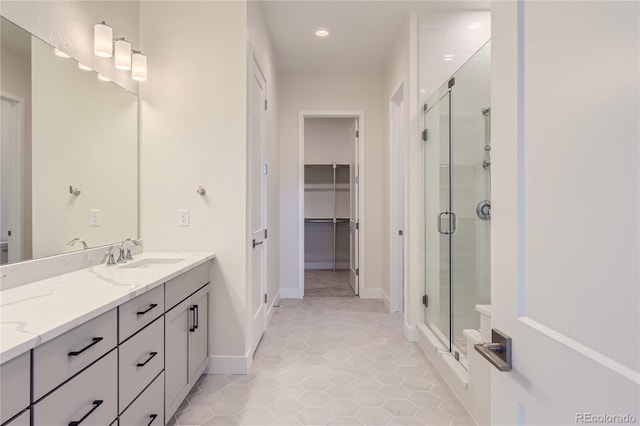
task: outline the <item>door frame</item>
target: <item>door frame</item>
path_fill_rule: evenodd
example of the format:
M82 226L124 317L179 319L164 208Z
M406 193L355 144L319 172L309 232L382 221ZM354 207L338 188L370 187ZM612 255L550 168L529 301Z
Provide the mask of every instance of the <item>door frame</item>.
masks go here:
M247 196L247 219L246 223L247 235L247 283L248 290L246 296L247 312L250 329L246 335L247 347L247 355L249 359L257 349L262 337L256 340L254 326L255 322L254 313L252 309L253 287L253 248L251 244L253 238L252 215L253 190L252 181L253 142L251 138L251 125L252 97L250 79L254 78L255 73L259 75L264 85L264 99L267 100L267 82L263 71L254 53L251 45L249 45L248 63L247 118L247 185L248 189ZM263 202L261 212L264 230L266 229L267 219L267 182L265 170L267 124L266 119L266 110L259 104L262 114L262 162L263 178L262 182ZM260 297L267 292L267 255L268 245L267 238L263 238L262 250L263 254L262 281ZM266 329L267 319L267 310L266 301L262 305L263 326L262 335Z
M19 202L14 202L11 211L11 217L12 229L17 235L9 243L9 264L17 260L12 260L12 254L19 257L18 261L22 259L23 242L24 234L22 217L24 200L23 195L23 169L24 147L24 131L23 129L25 117L25 99L2 90L0 97L11 104L13 112L11 118L14 122L15 137L14 140L13 153L14 179L12 187L13 197L18 198Z
M351 118L358 119L359 130L358 151L359 184L358 203L358 220L359 224L358 243L359 291L360 296L366 288L365 248L364 239L366 227L364 203L365 199L366 168L364 160L365 156L365 111L347 111L311 110L309 111L299 111L298 116L298 229L298 290L299 298L304 298L304 249L305 245L304 232L304 118Z
M389 150L388 154L389 164L389 277L389 311L393 313L400 313L404 312L405 279L407 246L404 235L406 220L406 164L407 133L406 129L405 116L406 107L404 92L405 84L403 80L393 92L389 100ZM398 239L398 230L403 230L403 238Z

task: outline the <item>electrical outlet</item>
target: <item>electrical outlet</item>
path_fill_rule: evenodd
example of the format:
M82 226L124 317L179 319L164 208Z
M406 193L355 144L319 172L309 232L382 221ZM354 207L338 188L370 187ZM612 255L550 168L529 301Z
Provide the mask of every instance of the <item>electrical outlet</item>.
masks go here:
M101 210L99 209L90 209L89 225L92 226L100 226L101 224Z
M178 226L189 226L189 210L187 209L179 209L178 212Z

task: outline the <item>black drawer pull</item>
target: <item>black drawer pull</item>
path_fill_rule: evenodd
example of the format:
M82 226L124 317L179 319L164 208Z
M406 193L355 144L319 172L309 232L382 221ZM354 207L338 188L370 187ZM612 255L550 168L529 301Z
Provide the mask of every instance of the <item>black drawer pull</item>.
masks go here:
M142 367L144 366L159 353L155 352L151 352L149 357L146 361L142 363L138 363L137 366L138 367Z
M154 308L158 306L158 304L150 304L150 307L147 309L146 310L137 312L137 316L141 316L145 314Z
M153 414L149 416L150 418L150 420L148 424L146 425L149 426L155 421L155 420L158 416L157 414Z
M77 421L72 421L67 425L70 426L77 426L79 425L99 407L104 401L102 400L96 400L91 404L93 404L93 408L79 420Z
M190 307L189 306L189 311L193 313L192 318L192 322L191 320L192 325L189 329L190 332L195 332L195 331L197 328L195 316L195 305Z
M68 356L78 356L98 343L103 340L103 337L94 337L89 345L78 351L73 351L68 353Z
M194 313L194 328L197 329L198 329L199 323L199 314L198 305L194 305L195 312Z

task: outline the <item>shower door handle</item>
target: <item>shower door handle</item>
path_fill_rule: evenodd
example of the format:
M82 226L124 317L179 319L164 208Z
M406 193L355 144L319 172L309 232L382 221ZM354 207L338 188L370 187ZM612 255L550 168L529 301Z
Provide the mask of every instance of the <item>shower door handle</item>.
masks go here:
M456 216L454 212L445 210L445 211L440 212L438 216L438 221L437 225L439 233L446 235L449 235L454 233L456 229ZM449 230L443 230L442 227L442 216L446 214L451 216L451 218L450 222L451 226Z

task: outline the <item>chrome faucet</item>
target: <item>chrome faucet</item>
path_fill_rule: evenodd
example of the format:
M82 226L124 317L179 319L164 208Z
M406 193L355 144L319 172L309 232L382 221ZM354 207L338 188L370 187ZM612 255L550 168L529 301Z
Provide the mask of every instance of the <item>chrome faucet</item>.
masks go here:
M114 248L118 248L120 251L120 253L119 257L123 256L122 255L122 249L118 247L112 246L110 246L107 250L104 255L103 262L106 258L106 266L113 266L117 264L117 263L114 256L113 251Z
M77 242L78 242L82 243L83 247L84 251L85 250L89 249L89 247L85 240L76 237L67 243L67 246L72 246Z
M140 244L138 240L130 238L126 238L121 244L120 249L120 253L118 258L117 263L125 263L133 260L132 253L130 247L127 247L126 248L127 243L131 243L135 246L139 246Z

